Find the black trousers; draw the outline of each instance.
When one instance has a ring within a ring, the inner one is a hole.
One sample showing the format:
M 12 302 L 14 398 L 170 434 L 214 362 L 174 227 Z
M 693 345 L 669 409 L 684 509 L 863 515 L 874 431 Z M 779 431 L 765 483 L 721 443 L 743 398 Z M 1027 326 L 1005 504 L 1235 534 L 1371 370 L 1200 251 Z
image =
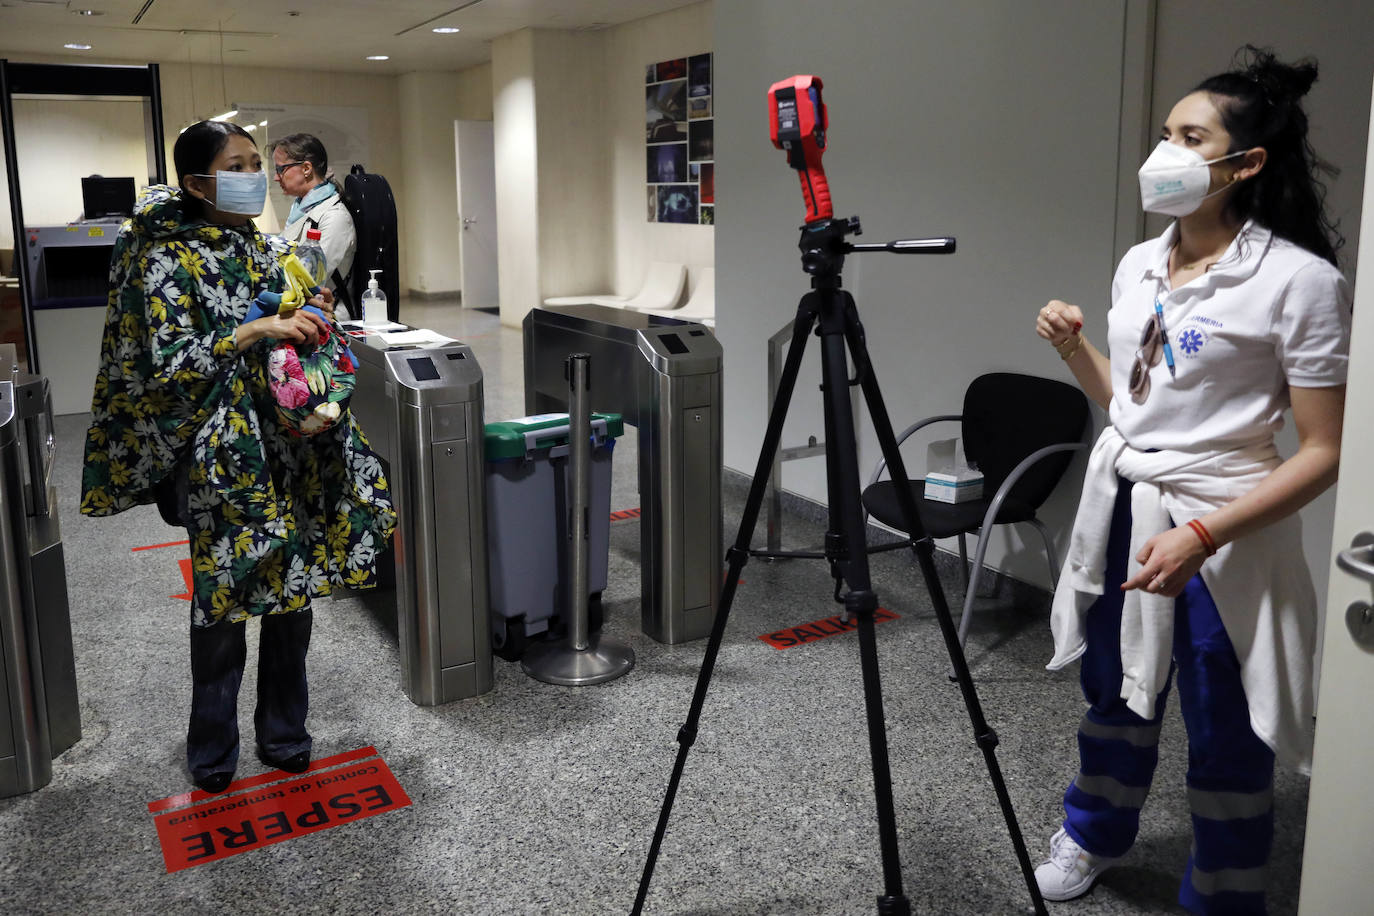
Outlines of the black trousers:
M 187 739 L 187 763 L 193 781 L 220 772 L 233 773 L 239 757 L 237 699 L 246 660 L 245 623 L 223 622 L 208 627 L 191 627 L 192 700 Z M 312 626 L 312 612 L 309 608 L 297 612 L 262 616 L 258 664 L 258 696 L 254 717 L 255 735 L 260 755 L 271 760 L 282 760 L 311 749 L 313 740 L 304 726 L 309 706 L 305 662 Z

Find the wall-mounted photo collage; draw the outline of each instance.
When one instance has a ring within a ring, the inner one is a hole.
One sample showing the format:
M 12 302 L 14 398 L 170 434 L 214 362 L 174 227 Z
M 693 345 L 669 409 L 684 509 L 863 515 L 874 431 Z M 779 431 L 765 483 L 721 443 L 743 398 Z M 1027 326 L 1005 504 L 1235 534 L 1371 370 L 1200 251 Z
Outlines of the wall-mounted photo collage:
M 649 222 L 714 225 L 713 79 L 711 53 L 705 53 L 647 65 L 645 74 L 647 178 L 646 214 Z

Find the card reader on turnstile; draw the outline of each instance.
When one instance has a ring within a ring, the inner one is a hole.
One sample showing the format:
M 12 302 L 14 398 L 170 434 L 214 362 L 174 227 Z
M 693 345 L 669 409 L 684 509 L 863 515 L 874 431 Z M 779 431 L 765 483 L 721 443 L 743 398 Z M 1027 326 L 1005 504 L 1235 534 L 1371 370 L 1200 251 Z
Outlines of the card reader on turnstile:
M 380 334 L 369 334 L 350 341 L 358 360 L 357 381 L 350 408 L 375 450 L 385 461 L 399 522 L 393 542 L 394 590 L 361 593 L 370 605 L 394 604 L 404 692 L 417 705 L 435 705 L 486 693 L 492 686 L 485 520 L 482 372 L 469 346 L 453 341 L 424 347 L 387 345 Z

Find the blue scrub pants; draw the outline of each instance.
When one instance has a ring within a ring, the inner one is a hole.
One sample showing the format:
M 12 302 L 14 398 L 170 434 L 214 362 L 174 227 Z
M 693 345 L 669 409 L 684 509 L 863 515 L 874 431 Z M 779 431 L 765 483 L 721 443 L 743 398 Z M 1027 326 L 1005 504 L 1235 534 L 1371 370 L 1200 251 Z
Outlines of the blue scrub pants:
M 237 700 L 246 658 L 245 623 L 221 622 L 207 627 L 191 627 L 192 704 L 187 737 L 187 763 L 193 780 L 198 781 L 213 773 L 234 773 L 239 755 Z M 254 717 L 256 738 L 260 755 L 270 760 L 284 760 L 313 747 L 305 722 L 309 705 L 305 663 L 312 626 L 312 610 L 262 616 L 258 665 L 258 699 Z
M 1179 700 L 1189 739 L 1188 791 L 1194 839 L 1178 900 L 1189 912 L 1206 916 L 1265 914 L 1264 881 L 1273 838 L 1272 788 L 1275 755 L 1251 730 L 1238 659 L 1201 576 L 1193 576 L 1175 602 L 1172 678 L 1176 674 Z M 1088 611 L 1087 648 L 1081 663 L 1081 687 L 1090 706 L 1079 726 L 1080 772 L 1064 796 L 1065 830 L 1082 848 L 1096 855 L 1119 858 L 1132 848 L 1158 757 L 1158 741 L 1169 685 L 1158 695 L 1155 718 L 1147 721 L 1128 709 L 1121 698 L 1120 623 L 1130 539 L 1130 482 L 1120 480 L 1108 545 L 1106 592 Z

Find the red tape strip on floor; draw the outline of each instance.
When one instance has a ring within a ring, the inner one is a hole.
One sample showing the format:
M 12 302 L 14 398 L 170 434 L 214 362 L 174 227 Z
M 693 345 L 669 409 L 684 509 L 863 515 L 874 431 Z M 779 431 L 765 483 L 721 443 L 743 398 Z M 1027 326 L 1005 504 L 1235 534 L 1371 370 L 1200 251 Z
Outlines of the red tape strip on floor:
M 610 521 L 618 521 L 641 517 L 642 513 L 641 508 L 631 508 L 610 513 Z
M 762 635 L 759 638 L 776 649 L 781 650 L 831 637 L 856 630 L 858 626 L 857 622 L 846 622 L 841 614 L 806 624 Z M 878 608 L 873 616 L 876 623 L 899 619 L 898 615 L 884 608 Z
M 180 541 L 169 542 L 158 544 L 148 545 L 131 548 L 131 552 L 136 552 L 140 551 L 158 549 L 168 547 L 185 545 L 189 545 L 189 540 L 182 540 Z
M 226 793 L 212 795 L 199 790 L 149 803 L 161 845 L 168 873 L 227 858 L 247 851 L 410 805 L 411 801 L 373 746 L 315 761 L 304 775 L 290 775 L 278 770 L 232 783 Z

